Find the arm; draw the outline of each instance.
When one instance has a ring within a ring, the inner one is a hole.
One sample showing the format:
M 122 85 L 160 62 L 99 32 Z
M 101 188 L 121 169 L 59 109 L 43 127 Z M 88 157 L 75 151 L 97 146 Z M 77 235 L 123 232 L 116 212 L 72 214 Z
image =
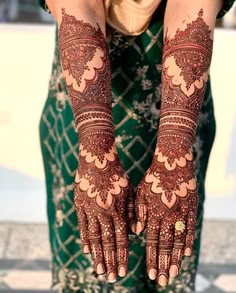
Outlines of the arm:
M 190 257 L 193 247 L 198 203 L 197 184 L 194 172 L 192 147 L 194 142 L 198 118 L 205 92 L 211 60 L 213 43 L 213 32 L 216 16 L 222 4 L 220 0 L 214 1 L 190 0 L 169 0 L 166 9 L 164 25 L 164 38 L 162 78 L 162 102 L 157 144 L 153 161 L 138 189 L 137 204 L 138 215 L 137 232 L 139 233 L 146 227 L 147 271 L 151 279 L 156 279 L 164 287 L 168 282 L 169 275 L 173 277 L 177 275 L 179 271 L 183 254 Z
M 58 40 L 63 72 L 67 86 L 79 139 L 79 166 L 75 180 L 75 205 L 79 222 L 81 241 L 84 253 L 92 252 L 95 270 L 99 274 L 106 272 L 108 282 L 115 282 L 117 275 L 122 276 L 127 274 L 128 251 L 128 220 L 132 218 L 133 203 L 131 198 L 132 190 L 129 180 L 119 160 L 115 144 L 115 135 L 112 114 L 111 76 L 108 49 L 105 38 L 105 20 L 103 4 L 102 0 L 82 0 L 78 1 L 70 0 L 49 0 L 48 4 L 58 23 L 59 29 L 59 35 Z

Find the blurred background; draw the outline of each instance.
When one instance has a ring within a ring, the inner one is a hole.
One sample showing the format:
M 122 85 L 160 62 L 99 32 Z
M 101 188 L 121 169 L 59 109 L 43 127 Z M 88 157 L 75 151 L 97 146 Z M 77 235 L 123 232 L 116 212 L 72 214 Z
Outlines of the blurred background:
M 51 16 L 36 5 L 35 0 L 0 0 L 0 94 L 1 98 L 0 109 L 0 293 L 7 292 L 50 292 L 51 277 L 50 272 L 50 254 L 47 231 L 46 204 L 46 195 L 43 168 L 40 150 L 38 129 L 40 116 L 46 99 L 53 55 L 55 34 L 55 25 Z M 206 187 L 207 195 L 205 207 L 205 221 L 203 231 L 203 241 L 197 285 L 197 292 L 236 292 L 236 113 L 236 77 L 235 73 L 236 63 L 236 5 L 231 10 L 222 20 L 218 21 L 216 30 L 211 75 L 217 125 L 217 134 L 210 161 L 207 177 Z

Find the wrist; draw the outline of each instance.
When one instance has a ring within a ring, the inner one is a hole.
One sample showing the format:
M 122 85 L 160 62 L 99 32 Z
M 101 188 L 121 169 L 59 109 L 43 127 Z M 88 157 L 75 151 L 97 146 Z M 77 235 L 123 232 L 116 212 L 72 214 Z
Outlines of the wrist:
M 85 131 L 80 133 L 79 136 L 79 144 L 82 148 L 87 150 L 91 150 L 94 155 L 98 155 L 104 153 L 109 153 L 109 150 L 115 147 L 115 135 L 113 129 L 109 128 L 102 128 L 96 127 L 94 126 L 92 130 L 85 129 L 87 130 Z
M 172 140 L 176 137 L 180 138 L 190 145 L 193 145 L 194 142 L 197 125 L 197 116 L 192 112 L 187 110 L 183 111 L 182 109 L 173 109 L 169 110 L 165 109 L 165 111 L 162 110 L 159 127 L 158 135 L 158 139 L 162 140 L 162 138 L 165 138 L 165 140 Z
M 159 134 L 156 148 L 155 153 L 155 161 L 160 162 L 162 162 L 167 161 L 169 164 L 174 166 L 175 164 L 173 165 L 174 162 L 181 165 L 185 165 L 186 161 L 193 161 L 193 140 L 189 137 L 187 135 L 183 135 L 182 133 L 173 132 L 167 131 L 169 132 L 164 132 Z
M 168 148 L 183 149 L 183 151 L 187 151 L 193 147 L 194 140 L 195 136 L 191 133 L 186 131 L 184 132 L 181 130 L 174 128 L 176 129 L 170 130 L 171 129 L 165 130 L 159 130 L 156 148 L 161 146 L 164 148 Z

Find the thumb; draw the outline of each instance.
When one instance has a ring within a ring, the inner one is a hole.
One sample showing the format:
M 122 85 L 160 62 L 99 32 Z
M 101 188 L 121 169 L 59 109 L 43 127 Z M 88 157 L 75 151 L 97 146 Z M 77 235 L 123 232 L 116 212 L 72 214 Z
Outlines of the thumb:
M 137 219 L 136 228 L 136 234 L 138 235 L 142 232 L 143 232 L 146 226 L 147 216 L 147 212 L 148 212 L 145 195 L 145 192 L 141 184 L 138 187 L 137 191 L 136 204 L 136 215 Z
M 128 224 L 130 229 L 133 233 L 136 233 L 135 215 L 135 211 L 134 196 L 134 191 L 132 187 L 131 186 L 128 194 L 127 203 L 128 220 Z

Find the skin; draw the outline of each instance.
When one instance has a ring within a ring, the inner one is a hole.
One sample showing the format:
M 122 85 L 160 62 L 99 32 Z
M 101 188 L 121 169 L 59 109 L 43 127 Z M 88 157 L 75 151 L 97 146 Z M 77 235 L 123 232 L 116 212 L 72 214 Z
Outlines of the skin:
M 192 148 L 199 112 L 204 94 L 211 60 L 215 18 L 222 5 L 222 0 L 168 0 L 165 15 L 162 84 L 162 97 L 161 116 L 156 149 L 152 164 L 138 187 L 136 203 L 137 222 L 134 226 L 134 204 L 132 187 L 119 159 L 116 151 L 113 120 L 111 113 L 111 91 L 109 58 L 106 40 L 104 7 L 102 0 L 47 0 L 48 6 L 57 21 L 59 29 L 59 48 L 64 76 L 70 97 L 80 144 L 79 165 L 75 180 L 75 204 L 80 228 L 82 249 L 86 253 L 92 253 L 95 271 L 99 274 L 106 273 L 108 282 L 114 282 L 118 275 L 122 277 L 126 275 L 128 266 L 128 227 L 138 234 L 146 229 L 146 255 L 147 273 L 152 280 L 156 279 L 160 285 L 165 286 L 168 282 L 169 276 L 174 277 L 179 273 L 183 255 L 190 256 L 193 248 L 197 206 L 198 205 L 197 184 L 194 173 Z M 191 33 L 197 30 L 197 36 Z
M 56 6 L 52 5 L 52 10 L 58 22 L 59 31 L 58 42 L 64 76 L 69 94 L 79 139 L 79 165 L 75 180 L 75 193 L 74 197 L 80 232 L 82 249 L 84 253 L 91 253 L 94 261 L 94 269 L 97 274 L 106 274 L 108 282 L 112 283 L 116 281 L 117 276 L 124 277 L 128 269 L 128 228 L 132 229 L 132 224 L 134 217 L 134 204 L 132 187 L 118 156 L 115 144 L 115 135 L 112 111 L 111 76 L 108 47 L 105 38 L 105 19 L 103 13 L 103 3 L 98 1 L 94 5 L 93 9 L 85 2 L 81 1 L 79 7 L 75 6 L 74 1 L 57 1 Z M 50 8 L 52 3 L 48 3 Z
M 198 204 L 197 184 L 194 172 L 192 147 L 194 141 L 199 112 L 201 107 L 206 87 L 211 59 L 213 43 L 213 32 L 216 16 L 221 6 L 221 2 L 199 1 L 179 1 L 169 0 L 167 5 L 164 26 L 164 37 L 162 83 L 162 99 L 160 123 L 155 154 L 151 165 L 138 187 L 137 197 L 136 201 L 138 222 L 136 231 L 138 234 L 146 228 L 146 256 L 147 272 L 151 280 L 156 280 L 161 286 L 167 286 L 169 277 L 176 277 L 180 270 L 183 255 L 190 256 L 193 250 L 197 208 Z M 182 229 L 176 229 L 176 223 L 183 222 Z M 170 11 L 175 11 L 174 16 Z

